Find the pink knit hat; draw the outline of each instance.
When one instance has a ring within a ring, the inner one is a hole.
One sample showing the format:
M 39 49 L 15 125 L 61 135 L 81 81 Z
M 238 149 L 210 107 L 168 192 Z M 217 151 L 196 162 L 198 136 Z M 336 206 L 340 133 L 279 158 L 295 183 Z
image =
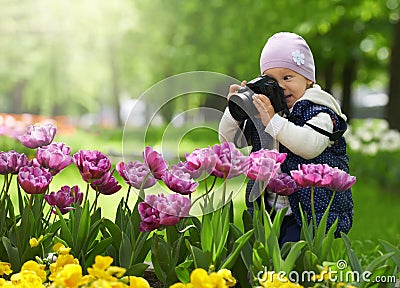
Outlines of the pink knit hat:
M 269 38 L 262 51 L 260 59 L 260 66 L 261 74 L 266 70 L 272 68 L 288 68 L 302 75 L 315 83 L 315 69 L 313 55 L 306 41 L 300 36 L 296 34 L 287 32 L 279 32 Z

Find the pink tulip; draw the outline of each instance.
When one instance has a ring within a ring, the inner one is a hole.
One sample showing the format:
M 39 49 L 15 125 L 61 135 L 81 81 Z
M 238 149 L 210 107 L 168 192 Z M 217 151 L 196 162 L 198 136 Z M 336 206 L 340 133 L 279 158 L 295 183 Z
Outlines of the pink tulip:
M 27 165 L 28 165 L 28 160 L 26 155 L 22 153 L 21 155 L 13 150 L 11 150 L 7 152 L 0 152 L 0 174 L 4 175 L 7 174 L 17 174 L 21 168 Z
M 329 189 L 342 192 L 347 190 L 351 188 L 354 184 L 356 182 L 356 178 L 355 176 L 351 176 L 346 172 L 335 167 L 336 168 L 332 168 L 332 174 L 333 178 L 331 182 L 331 183 L 326 186 Z
M 213 170 L 216 164 L 217 159 L 217 155 L 215 153 L 212 148 L 208 147 L 208 148 L 195 149 L 191 154 L 186 154 L 185 157 L 186 160 L 185 167 L 192 171 L 199 171 L 200 176 L 202 171 L 206 171 L 207 174 L 210 174 Z
M 288 174 L 284 173 L 279 173 L 273 178 L 271 178 L 267 186 L 267 190 L 282 196 L 288 196 L 298 191 L 299 189 L 296 183 Z
M 138 207 L 139 211 L 142 221 L 140 224 L 140 231 L 151 231 L 160 228 L 164 226 L 172 226 L 177 224 L 182 218 L 188 216 L 191 204 L 190 199 L 182 195 L 178 194 L 169 194 L 165 197 L 162 193 L 158 195 L 147 195 L 145 202 L 141 202 Z
M 149 168 L 155 178 L 160 180 L 165 171 L 168 169 L 168 165 L 166 161 L 163 159 L 162 155 L 149 146 L 147 146 L 143 152 L 143 157 L 146 164 Z
M 109 171 L 105 173 L 103 177 L 99 179 L 92 181 L 90 185 L 95 190 L 101 194 L 106 195 L 111 195 L 117 192 L 122 188 L 118 183 L 118 182 L 112 174 L 113 174 L 114 170 L 111 172 Z
M 36 157 L 39 164 L 49 169 L 53 176 L 57 174 L 72 163 L 74 161 L 70 155 L 70 147 L 62 143 L 51 143 L 50 145 L 42 147 L 37 149 Z
M 332 169 L 329 165 L 325 164 L 303 164 L 299 166 L 299 170 L 294 170 L 290 171 L 292 177 L 300 187 L 304 188 L 313 186 L 314 187 L 325 187 L 331 183 L 333 178 Z
M 71 210 L 73 210 L 75 205 L 81 205 L 83 198 L 83 194 L 76 185 L 72 187 L 67 186 L 63 186 L 59 191 L 55 192 L 54 191 L 49 194 L 44 195 L 45 200 L 50 206 L 54 207 L 58 207 L 61 213 L 65 214 Z M 56 212 L 53 208 L 53 213 L 57 213 Z
M 280 167 L 281 163 L 275 160 L 276 159 L 283 162 L 285 160 L 286 154 L 272 152 L 269 150 L 264 149 L 251 153 L 249 157 L 250 159 L 250 164 L 246 174 L 248 178 L 256 181 L 263 182 L 267 182 L 275 176 Z
M 199 184 L 193 180 L 190 174 L 185 172 L 184 169 L 176 165 L 173 165 L 170 170 L 165 171 L 163 177 L 162 175 L 162 179 L 168 188 L 175 192 L 186 195 L 186 194 L 190 194 L 196 191 L 196 189 Z
M 52 176 L 50 172 L 46 168 L 38 167 L 33 167 L 25 166 L 20 169 L 18 175 L 18 183 L 26 193 L 31 194 L 43 194 L 48 189 L 49 185 L 52 180 Z
M 18 137 L 18 140 L 25 146 L 32 149 L 48 145 L 52 142 L 55 136 L 57 129 L 52 123 L 47 123 L 43 125 L 38 125 L 36 124 L 28 126 L 26 132 L 22 135 Z
M 108 157 L 96 150 L 93 151 L 89 150 L 81 150 L 73 155 L 73 159 L 81 174 L 84 181 L 90 183 L 95 180 L 102 178 L 111 168 L 111 163 Z
M 225 142 L 221 144 L 215 144 L 212 148 L 216 155 L 217 155 L 217 159 L 215 167 L 213 171 L 214 175 L 221 178 L 227 178 L 227 179 L 235 177 L 245 173 L 249 165 L 250 160 L 248 156 L 244 156 L 234 145 L 233 143 L 229 142 Z
M 133 187 L 137 189 L 145 189 L 151 187 L 155 185 L 157 181 L 151 173 L 147 165 L 138 161 L 130 162 L 126 163 L 122 161 L 115 166 L 120 176 L 124 179 L 126 183 Z

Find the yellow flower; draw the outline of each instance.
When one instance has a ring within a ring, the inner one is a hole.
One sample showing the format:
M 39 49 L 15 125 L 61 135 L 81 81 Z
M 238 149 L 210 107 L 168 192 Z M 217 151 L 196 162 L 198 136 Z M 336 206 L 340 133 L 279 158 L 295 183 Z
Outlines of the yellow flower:
M 44 282 L 46 279 L 45 265 L 41 265 L 34 261 L 30 260 L 23 264 L 21 268 L 21 272 L 26 271 L 30 271 L 34 273 Z
M 5 275 L 3 274 L 10 275 L 12 273 L 11 266 L 11 264 L 6 262 L 0 262 L 0 275 Z
M 15 288 L 16 287 L 31 288 L 35 288 L 44 287 L 43 283 L 42 285 L 42 280 L 35 272 L 27 270 L 24 270 L 19 273 L 11 275 L 11 279 L 10 279 Z
M 62 270 L 57 273 L 57 276 L 55 280 L 56 287 L 65 287 L 72 288 L 79 287 L 82 281 L 83 276 L 82 275 L 82 267 L 78 264 L 66 264 L 62 269 Z
M 49 269 L 50 267 L 50 271 L 51 275 L 49 275 L 48 279 L 51 281 L 55 281 L 57 276 L 57 273 L 61 271 L 65 265 L 66 266 L 68 264 L 79 264 L 79 260 L 74 258 L 72 255 L 67 254 L 63 255 L 59 255 L 55 263 L 51 263 Z
M 113 258 L 109 256 L 105 256 L 97 255 L 95 258 L 95 264 L 92 265 L 93 269 L 100 270 L 105 270 L 112 264 L 113 260 Z
M 113 261 L 113 257 L 97 255 L 95 259 L 95 262 L 92 267 L 87 269 L 89 275 L 90 275 L 97 279 L 103 279 L 109 281 L 114 281 L 118 280 L 117 278 L 112 276 L 115 274 L 120 277 L 125 273 L 125 269 L 123 268 L 114 266 L 110 266 Z
M 42 240 L 43 239 L 43 235 L 41 235 L 38 239 L 34 238 L 31 238 L 29 241 L 30 247 L 32 248 L 37 247 Z
M 0 287 L 3 288 L 7 288 L 14 287 L 14 286 L 11 281 L 8 281 L 3 278 L 0 278 Z
M 237 281 L 236 280 L 232 275 L 231 271 L 227 269 L 222 269 L 217 272 L 218 276 L 219 275 L 224 279 L 227 286 L 229 287 L 233 287 L 235 286 Z
M 126 270 L 126 269 L 121 267 L 115 266 L 111 266 L 106 269 L 107 274 L 114 276 L 118 278 L 120 278 L 125 274 Z
M 131 276 L 129 276 L 129 280 L 130 286 L 128 287 L 133 288 L 150 288 L 148 281 L 141 277 Z
M 193 284 L 194 287 L 203 287 L 203 283 L 204 285 L 207 281 L 209 276 L 206 270 L 205 270 L 201 268 L 195 268 L 197 269 L 193 270 L 190 276 L 190 283 Z
M 53 246 L 53 250 L 59 254 L 64 255 L 69 254 L 69 253 L 71 249 L 72 248 L 67 248 L 61 243 L 59 242 L 54 245 Z

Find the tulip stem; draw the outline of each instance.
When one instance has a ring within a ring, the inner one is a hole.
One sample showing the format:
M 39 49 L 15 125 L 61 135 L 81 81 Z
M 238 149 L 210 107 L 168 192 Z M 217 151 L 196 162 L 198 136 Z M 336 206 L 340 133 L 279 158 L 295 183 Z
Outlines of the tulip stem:
M 272 216 L 272 215 L 275 210 L 276 205 L 278 198 L 278 194 L 275 194 L 275 196 L 274 200 L 273 205 L 269 214 L 270 216 L 271 218 Z
M 315 211 L 314 194 L 314 186 L 311 186 L 311 196 L 310 194 L 311 200 L 311 206 L 313 222 L 313 223 L 314 228 L 313 226 L 314 235 L 313 233 L 314 237 L 315 237 L 317 229 L 317 223 Z
M 91 213 L 93 209 L 96 210 L 97 206 L 98 199 L 100 194 L 101 193 L 97 191 L 97 188 L 96 190 L 96 195 L 95 200 L 92 205 L 89 212 Z
M 128 206 L 128 200 L 130 195 L 131 187 L 133 187 L 129 185 L 129 186 L 125 202 L 125 209 L 129 209 Z
M 86 202 L 88 199 L 89 187 L 89 183 L 87 183 L 87 187 L 84 200 L 83 203 L 87 203 Z

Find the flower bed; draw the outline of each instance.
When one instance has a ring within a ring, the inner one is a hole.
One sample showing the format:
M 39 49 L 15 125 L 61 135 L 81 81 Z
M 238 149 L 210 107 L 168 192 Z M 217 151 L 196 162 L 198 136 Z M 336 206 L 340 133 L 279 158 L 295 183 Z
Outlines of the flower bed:
M 25 146 L 36 150 L 36 157 L 32 159 L 13 150 L 0 153 L 0 174 L 5 175 L 0 201 L 0 229 L 2 237 L 0 244 L 0 287 L 149 287 L 150 283 L 142 276 L 148 275 L 146 261 L 150 258 L 158 281 L 165 287 L 232 287 L 239 284 L 243 287 L 349 287 L 363 285 L 377 275 L 398 277 L 400 253 L 398 247 L 384 241 L 380 243 L 383 252 L 368 265 L 364 266 L 352 248 L 352 241 L 344 233 L 340 239 L 334 237 L 337 222 L 327 226 L 328 211 L 336 194 L 348 189 L 356 182 L 354 177 L 339 169 L 319 164 L 304 165 L 288 174 L 278 173 L 281 164 L 285 161 L 286 155 L 274 150 L 261 150 L 246 157 L 230 143 L 224 143 L 205 148 L 199 148 L 185 155 L 185 161 L 171 166 L 153 147 L 145 147 L 142 161 L 116 163 L 116 171 L 126 183 L 118 183 L 110 158 L 99 151 L 81 150 L 70 156 L 70 148 L 64 143 L 52 143 L 56 129 L 51 123 L 43 126 L 33 125 L 19 139 Z M 323 216 L 317 219 L 311 202 L 312 215 L 302 215 L 301 241 L 287 243 L 281 247 L 278 242 L 279 229 L 287 209 L 274 209 L 268 214 L 262 200 L 259 207 L 256 200 L 264 197 L 265 188 L 277 195 L 287 196 L 297 192 L 299 187 L 311 187 L 311 196 L 318 187 L 328 187 L 332 192 L 331 201 Z M 233 191 L 227 191 L 227 180 L 243 175 L 261 185 L 249 196 L 255 205 L 253 217 L 246 211 L 242 214 L 243 230 L 234 224 Z M 50 182 L 66 167 L 74 164 L 86 185 L 86 191 L 81 191 L 77 185 L 65 186 L 50 192 Z M 99 197 L 106 197 L 121 190 L 124 184 L 128 186 L 126 195 L 119 204 L 113 220 L 103 217 L 98 202 Z M 347 272 L 359 275 L 370 273 L 370 278 L 336 278 L 332 276 Z M 145 190 L 161 182 L 164 191 L 157 194 L 148 194 Z M 133 189 L 139 196 L 133 208 L 128 203 Z M 195 216 L 190 211 L 196 204 L 202 214 Z M 305 273 L 311 277 L 305 279 L 290 276 Z M 219 178 L 223 189 L 216 189 L 215 183 Z M 95 193 L 95 201 L 89 201 L 88 193 Z M 339 267 L 339 260 L 349 265 Z M 272 211 L 277 215 L 271 219 Z

